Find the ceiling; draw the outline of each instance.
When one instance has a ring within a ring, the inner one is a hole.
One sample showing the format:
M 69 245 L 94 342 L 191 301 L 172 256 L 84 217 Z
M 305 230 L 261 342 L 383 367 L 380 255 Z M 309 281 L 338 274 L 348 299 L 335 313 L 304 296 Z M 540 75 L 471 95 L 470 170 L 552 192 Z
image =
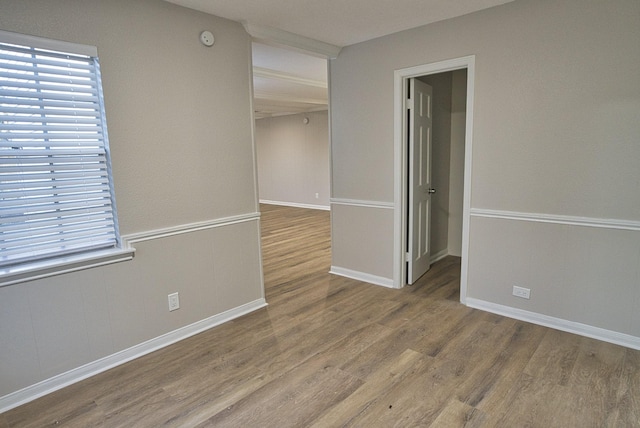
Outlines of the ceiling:
M 470 13 L 509 2 L 514 0 L 165 0 L 179 5 L 243 23 L 256 42 L 253 43 L 254 87 L 254 108 L 257 118 L 327 109 L 327 81 L 326 58 L 334 56 L 325 54 L 326 50 L 337 52 L 342 47 L 416 27 Z M 302 54 L 296 38 L 305 46 L 313 46 L 306 51 L 314 51 L 316 56 Z M 252 30 L 253 26 L 259 29 L 270 29 L 257 37 Z M 298 51 L 287 50 L 284 45 L 294 46 Z M 322 49 L 315 49 L 319 45 Z
M 267 117 L 315 111 L 326 110 L 328 105 L 327 72 L 327 60 L 279 47 L 275 47 L 256 42 L 252 44 L 253 57 L 254 103 L 255 119 Z
M 334 45 L 342 47 L 423 25 L 459 16 L 513 1 L 511 0 L 166 0 L 173 3 L 236 21 L 245 22 L 275 28 Z

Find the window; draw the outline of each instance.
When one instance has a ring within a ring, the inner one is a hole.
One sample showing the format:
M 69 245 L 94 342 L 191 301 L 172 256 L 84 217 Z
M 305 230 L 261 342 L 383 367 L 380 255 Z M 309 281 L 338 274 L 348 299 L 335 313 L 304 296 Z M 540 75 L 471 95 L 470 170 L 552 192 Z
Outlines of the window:
M 108 250 L 116 250 L 121 248 L 115 205 L 99 64 L 95 48 L 0 31 L 0 275 L 34 265 L 49 266 L 62 260 L 77 260 L 78 255 Z

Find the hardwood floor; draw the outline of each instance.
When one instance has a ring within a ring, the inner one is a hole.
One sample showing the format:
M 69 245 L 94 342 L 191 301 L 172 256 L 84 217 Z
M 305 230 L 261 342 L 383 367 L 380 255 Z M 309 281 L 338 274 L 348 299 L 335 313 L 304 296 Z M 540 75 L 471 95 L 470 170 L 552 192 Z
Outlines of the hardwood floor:
M 264 275 L 268 307 L 101 374 L 0 415 L 0 428 L 56 426 L 91 427 L 416 427 L 640 427 L 640 352 L 467 308 L 458 303 L 460 260 L 450 256 L 439 262 L 413 286 L 392 290 L 328 274 L 330 263 L 329 212 L 262 205 Z

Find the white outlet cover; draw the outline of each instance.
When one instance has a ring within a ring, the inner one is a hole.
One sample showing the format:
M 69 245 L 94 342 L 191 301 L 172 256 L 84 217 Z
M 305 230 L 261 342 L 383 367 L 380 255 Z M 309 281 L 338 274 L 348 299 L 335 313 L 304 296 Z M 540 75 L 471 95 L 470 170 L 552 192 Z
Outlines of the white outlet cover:
M 169 311 L 173 311 L 178 309 L 180 308 L 179 299 L 179 295 L 177 292 L 168 295 L 168 301 Z
M 513 286 L 513 291 L 512 293 L 514 296 L 526 299 L 530 299 L 530 289 L 522 287 L 517 286 Z

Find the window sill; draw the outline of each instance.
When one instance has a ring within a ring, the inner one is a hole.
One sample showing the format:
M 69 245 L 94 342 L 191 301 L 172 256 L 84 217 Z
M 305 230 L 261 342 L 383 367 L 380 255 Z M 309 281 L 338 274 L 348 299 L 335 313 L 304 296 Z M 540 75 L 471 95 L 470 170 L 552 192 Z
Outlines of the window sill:
M 134 248 L 118 248 L 114 249 L 96 251 L 29 263 L 15 266 L 0 268 L 0 287 L 6 286 L 72 272 L 125 261 L 132 260 L 135 252 Z

